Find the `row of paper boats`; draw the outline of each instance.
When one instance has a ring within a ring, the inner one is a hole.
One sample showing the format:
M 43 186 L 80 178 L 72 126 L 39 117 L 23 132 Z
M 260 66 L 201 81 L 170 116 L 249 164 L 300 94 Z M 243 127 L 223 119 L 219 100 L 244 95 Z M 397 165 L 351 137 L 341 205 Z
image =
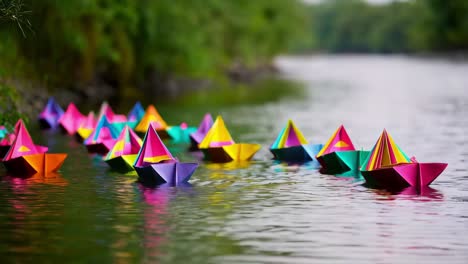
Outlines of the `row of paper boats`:
M 86 117 L 71 103 L 65 112 L 53 100 L 49 100 L 48 104 L 39 117 L 42 126 L 51 128 L 60 127 L 70 135 L 76 135 L 83 140 L 89 152 L 105 155 L 103 159 L 113 169 L 123 173 L 135 170 L 141 182 L 152 185 L 163 184 L 177 185 L 188 181 L 198 166 L 198 163 L 179 162 L 170 152 L 163 142 L 161 138 L 171 138 L 176 141 L 191 142 L 191 150 L 200 150 L 204 155 L 205 160 L 218 163 L 250 160 L 262 146 L 258 144 L 234 142 L 221 116 L 218 116 L 214 122 L 210 114 L 206 114 L 198 128 L 191 128 L 186 125 L 169 127 L 152 105 L 145 111 L 138 102 L 127 116 L 114 114 L 108 104 L 104 103 L 101 108 L 98 120 L 94 121 L 93 113 Z M 356 150 L 344 127 L 340 126 L 333 134 L 326 144 L 309 144 L 299 129 L 290 119 L 269 148 L 275 160 L 298 163 L 317 161 L 321 166 L 321 172 L 325 174 L 337 174 L 362 175 L 370 185 L 387 188 L 398 188 L 410 186 L 419 187 L 427 186 L 435 180 L 446 167 L 447 163 L 422 163 L 408 157 L 393 140 L 389 133 L 384 130 L 371 151 Z M 9 134 L 0 130 L 1 145 L 8 150 L 2 161 L 12 174 L 48 173 L 57 170 L 66 158 L 66 154 L 49 154 L 46 147 L 39 146 L 34 144 L 22 121 L 15 125 L 15 131 Z M 139 132 L 146 131 L 142 141 L 135 131 Z

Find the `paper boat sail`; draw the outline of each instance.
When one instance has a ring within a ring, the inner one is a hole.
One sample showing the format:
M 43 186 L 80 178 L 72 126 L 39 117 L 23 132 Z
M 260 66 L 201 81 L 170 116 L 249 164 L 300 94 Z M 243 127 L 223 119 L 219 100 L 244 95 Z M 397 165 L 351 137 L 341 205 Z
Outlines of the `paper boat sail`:
M 36 145 L 34 143 L 22 120 L 19 120 L 15 127 L 16 135 L 15 139 L 9 150 L 3 159 L 3 161 L 7 161 L 16 158 L 26 155 L 30 155 L 42 153 L 47 152 L 48 148 Z
M 316 157 L 322 167 L 320 171 L 321 173 L 328 174 L 350 175 L 359 176 L 361 165 L 368 156 L 370 151 L 356 150 L 348 134 L 343 125 L 341 125 L 333 134 L 317 155 Z
M 153 124 L 151 123 L 144 138 L 142 146 L 139 152 L 136 160 L 134 166 L 139 167 L 154 163 L 166 161 L 175 161 L 175 159 L 164 144 L 157 133 Z
M 112 123 L 117 122 L 126 122 L 127 120 L 126 116 L 124 115 L 115 114 L 115 113 L 110 106 L 105 100 L 101 105 L 98 117 L 99 120 L 102 116 L 106 116 L 107 120 Z
M 134 166 L 135 169 L 138 174 L 140 182 L 147 185 L 157 185 L 162 184 L 177 185 L 187 183 L 190 178 L 198 166 L 198 163 L 192 163 L 180 162 L 175 159 L 163 143 L 157 133 L 153 124 L 150 125 L 144 138 L 142 147 L 139 152 L 136 160 Z
M 413 162 L 410 159 L 400 148 L 394 141 L 392 137 L 384 130 L 380 136 L 377 142 L 374 146 L 370 153 L 369 157 L 363 166 L 364 170 L 370 171 L 384 167 L 388 167 L 394 165 Z
M 45 174 L 48 173 L 53 172 L 59 169 L 63 163 L 67 155 L 65 154 L 51 154 L 45 153 L 49 148 L 34 144 L 22 120 L 20 120 L 15 127 L 16 137 L 11 147 L 3 159 L 3 163 L 9 172 L 15 175 L 24 176 L 30 176 L 39 173 Z
M 81 141 L 89 137 L 95 128 L 97 123 L 94 112 L 92 111 L 91 111 L 86 118 L 83 119 L 82 122 L 77 130 L 77 135 Z
M 136 127 L 136 126 L 141 120 L 145 114 L 145 111 L 143 107 L 140 102 L 137 102 L 130 111 L 127 116 L 128 124 L 132 129 Z
M 153 123 L 153 126 L 158 132 L 163 131 L 167 128 L 167 124 L 160 115 L 156 109 L 153 105 L 149 105 L 143 117 L 140 122 L 135 128 L 135 132 L 144 133 L 147 131 L 151 123 Z M 168 135 L 167 134 L 162 136 L 164 137 Z
M 322 147 L 322 144 L 309 144 L 305 138 L 300 130 L 295 125 L 292 120 L 288 120 L 288 122 L 284 128 L 283 128 L 274 142 L 271 146 L 270 149 L 276 160 L 284 161 L 289 162 L 302 162 L 313 161 L 316 155 Z
M 309 144 L 305 138 L 302 133 L 296 126 L 293 122 L 292 120 L 288 120 L 287 124 L 280 133 L 275 141 L 271 147 L 273 149 L 279 149 L 298 146 L 305 144 Z
M 343 125 L 341 125 L 334 133 L 332 136 L 317 155 L 317 157 L 318 157 L 337 151 L 344 151 L 355 150 L 355 148 Z
M 433 182 L 443 171 L 447 167 L 447 163 L 422 163 L 408 157 L 393 140 L 391 136 L 384 130 L 371 152 L 368 158 L 361 168 L 361 172 L 368 184 L 386 188 L 402 188 L 412 186 L 419 188 L 426 186 Z
M 142 141 L 136 134 L 129 126 L 125 126 L 112 148 L 104 159 L 110 166 L 112 168 L 118 171 L 125 173 L 133 170 L 133 165 L 142 146 Z
M 205 148 L 216 147 L 220 147 L 233 144 L 235 143 L 225 125 L 224 121 L 221 116 L 217 116 L 216 120 L 210 129 L 207 133 L 205 137 L 199 145 L 199 149 Z
M 67 134 L 71 135 L 75 134 L 81 123 L 85 117 L 84 115 L 79 112 L 79 111 L 73 103 L 70 103 L 67 108 L 65 112 L 59 120 L 59 124 L 65 131 Z
M 191 149 L 198 149 L 198 144 L 200 144 L 203 140 L 213 124 L 213 119 L 210 113 L 206 113 L 208 114 L 205 114 L 196 132 L 193 132 L 190 136 L 192 144 Z
M 115 142 L 119 135 L 119 131 L 109 122 L 106 116 L 102 116 L 98 122 L 94 130 L 89 137 L 85 139 L 84 143 L 90 153 L 106 154 L 113 146 Z
M 63 109 L 57 104 L 55 100 L 51 97 L 48 101 L 46 106 L 42 112 L 39 115 L 38 119 L 41 127 L 46 129 L 50 128 L 54 128 L 58 127 L 59 123 L 58 122 L 61 117 L 64 113 Z
M 205 137 L 199 145 L 200 150 L 202 150 L 206 160 L 219 163 L 224 163 L 232 161 L 243 161 L 250 160 L 261 147 L 259 144 L 239 143 L 235 143 L 225 125 L 224 121 L 221 116 L 218 116 L 213 125 L 208 132 Z
M 195 127 L 190 127 L 184 122 L 177 126 L 172 126 L 167 128 L 166 130 L 173 142 L 178 143 L 190 143 L 190 134 L 191 134 L 197 130 L 197 128 Z

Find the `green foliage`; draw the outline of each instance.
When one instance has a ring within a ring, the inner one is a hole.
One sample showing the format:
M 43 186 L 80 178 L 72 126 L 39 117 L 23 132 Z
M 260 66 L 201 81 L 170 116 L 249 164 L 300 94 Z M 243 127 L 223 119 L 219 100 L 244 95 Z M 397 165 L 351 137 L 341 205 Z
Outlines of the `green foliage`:
M 15 88 L 7 84 L 0 79 L 0 125 L 4 125 L 10 131 L 12 131 L 13 126 L 18 119 L 21 118 L 25 119 L 25 116 L 18 111 L 18 103 L 20 99 L 17 93 Z
M 0 32 L 6 32 L 15 39 L 20 54 L 24 56 L 43 80 L 53 87 L 79 86 L 93 80 L 97 76 L 104 76 L 117 88 L 128 86 L 135 86 L 153 72 L 163 76 L 208 77 L 221 76 L 232 64 L 239 63 L 248 66 L 253 66 L 267 62 L 275 55 L 286 50 L 300 34 L 299 28 L 305 16 L 301 1 L 263 0 L 250 1 L 246 0 L 230 1 L 208 0 L 160 0 L 156 1 L 140 0 L 44 0 L 38 1 L 24 0 L 24 5 L 32 12 L 28 21 L 33 25 L 33 32 L 25 37 L 9 28 L 0 28 Z
M 430 0 L 396 1 L 385 4 L 373 5 L 361 0 L 329 0 L 311 6 L 309 10 L 311 20 L 309 28 L 311 33 L 309 37 L 309 49 L 322 50 L 333 52 L 374 52 L 385 53 L 400 52 L 439 51 L 468 50 L 468 1 L 462 0 Z

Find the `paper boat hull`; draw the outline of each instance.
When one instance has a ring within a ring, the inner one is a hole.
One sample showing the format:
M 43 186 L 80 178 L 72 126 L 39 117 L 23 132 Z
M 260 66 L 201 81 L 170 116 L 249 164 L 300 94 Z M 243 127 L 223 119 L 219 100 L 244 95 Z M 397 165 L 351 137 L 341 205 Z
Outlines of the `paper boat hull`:
M 406 164 L 401 164 L 386 168 L 382 168 L 370 171 L 362 171 L 362 174 L 368 184 L 378 187 L 394 189 L 404 188 L 409 186 L 418 187 L 422 187 L 430 185 L 443 171 L 447 167 L 447 163 L 410 163 Z
M 261 146 L 258 144 L 238 143 L 220 147 L 215 147 L 211 148 L 201 149 L 204 155 L 204 159 L 215 163 L 225 163 L 233 161 L 247 161 L 252 159 L 255 154 L 260 148 Z
M 199 164 L 195 163 L 175 162 L 171 162 L 169 163 L 157 163 L 146 166 L 138 167 L 134 167 L 138 175 L 138 180 L 143 184 L 149 186 L 154 186 L 164 184 L 174 186 L 187 183 L 195 171 Z
M 124 155 L 116 157 L 111 159 L 105 160 L 105 161 L 111 168 L 113 170 L 120 173 L 126 173 L 134 171 L 134 169 L 133 165 L 136 159 L 137 155 L 136 154 L 134 155 Z
M 59 124 L 58 125 L 58 120 L 53 117 L 46 118 L 42 117 L 38 118 L 39 126 L 42 129 L 53 129 L 57 128 Z
M 94 153 L 102 155 L 106 155 L 112 147 L 114 142 L 116 141 L 111 141 L 107 142 L 104 142 L 92 144 L 87 144 L 86 147 L 89 153 Z
M 370 151 L 363 151 L 359 150 L 357 151 L 337 151 L 333 152 L 317 157 L 318 162 L 321 164 L 322 168 L 320 172 L 324 174 L 332 174 L 330 175 L 341 174 L 350 171 L 355 171 L 359 170 L 362 164 L 370 153 Z
M 284 148 L 278 149 L 270 149 L 270 150 L 274 156 L 275 161 L 276 160 L 288 162 L 306 162 L 311 161 L 315 159 L 315 155 L 319 152 L 322 146 L 321 144 L 309 144 L 307 145 L 302 145 Z
M 57 171 L 62 165 L 68 154 L 56 153 L 58 154 L 40 153 L 42 154 L 27 155 L 13 159 L 3 162 L 9 173 L 16 176 L 28 177 L 37 173 L 41 173 L 45 174 Z

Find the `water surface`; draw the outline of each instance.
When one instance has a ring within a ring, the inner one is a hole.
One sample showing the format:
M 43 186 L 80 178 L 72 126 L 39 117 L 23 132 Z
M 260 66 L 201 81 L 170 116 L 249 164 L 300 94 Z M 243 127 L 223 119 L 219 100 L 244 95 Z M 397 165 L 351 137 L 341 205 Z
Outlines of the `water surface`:
M 0 256 L 1 262 L 88 262 L 260 263 L 468 263 L 468 141 L 468 63 L 400 57 L 358 56 L 316 56 L 312 57 L 282 57 L 276 61 L 285 78 L 300 80 L 305 84 L 306 94 L 303 98 L 239 107 L 183 109 L 165 109 L 161 114 L 173 124 L 186 120 L 197 124 L 205 110 L 222 114 L 236 142 L 259 142 L 264 146 L 251 163 L 219 165 L 203 163 L 192 178 L 190 186 L 148 189 L 135 182 L 136 176 L 126 176 L 111 172 L 99 157 L 87 155 L 84 147 L 71 138 L 51 132 L 36 134 L 37 143 L 48 144 L 51 150 L 68 152 L 69 156 L 60 174 L 49 178 L 18 179 L 5 176 L 0 179 Z M 289 118 L 293 119 L 311 142 L 324 143 L 340 124 L 344 124 L 357 148 L 371 148 L 385 127 L 405 152 L 421 161 L 449 162 L 447 170 L 427 189 L 420 192 L 410 189 L 397 193 L 366 188 L 358 178 L 322 175 L 312 166 L 290 166 L 272 162 L 268 147 Z M 184 161 L 197 160 L 197 156 L 185 152 L 185 146 L 169 144 L 174 154 Z

